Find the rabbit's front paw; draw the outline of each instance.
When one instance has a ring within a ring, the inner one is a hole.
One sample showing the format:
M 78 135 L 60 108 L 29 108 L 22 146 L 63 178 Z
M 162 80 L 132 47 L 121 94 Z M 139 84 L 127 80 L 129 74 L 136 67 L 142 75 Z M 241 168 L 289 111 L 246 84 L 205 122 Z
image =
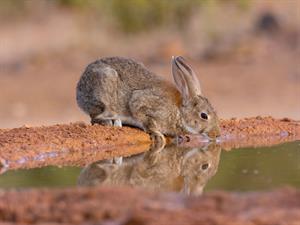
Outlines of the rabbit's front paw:
M 150 133 L 151 141 L 152 139 L 152 144 L 151 149 L 155 149 L 155 151 L 160 151 L 164 148 L 166 144 L 166 140 L 164 136 L 161 132 L 157 131 L 153 131 Z

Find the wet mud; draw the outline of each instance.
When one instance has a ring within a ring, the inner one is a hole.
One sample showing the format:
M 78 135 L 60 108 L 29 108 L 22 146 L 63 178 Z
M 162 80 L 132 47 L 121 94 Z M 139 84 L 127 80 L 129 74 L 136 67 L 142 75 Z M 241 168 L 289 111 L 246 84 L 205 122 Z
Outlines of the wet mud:
M 63 166 L 67 165 L 78 166 L 83 166 L 96 160 L 107 159 L 116 156 L 127 156 L 145 151 L 150 147 L 150 139 L 147 134 L 138 130 L 126 127 L 121 129 L 114 127 L 106 127 L 98 125 L 91 126 L 83 123 L 74 123 L 67 125 L 58 125 L 43 127 L 24 127 L 6 130 L 0 130 L 0 161 L 2 164 L 2 170 L 8 169 L 31 168 L 40 167 L 50 165 L 56 165 Z
M 65 125 L 60 125 L 37 127 L 29 127 L 25 126 L 20 128 L 0 130 L 0 166 L 3 172 L 8 169 L 31 168 L 53 165 L 66 166 L 82 166 L 98 160 L 106 159 L 118 156 L 128 156 L 146 151 L 150 148 L 151 140 L 147 134 L 139 130 L 126 127 L 121 128 L 113 127 L 106 127 L 98 125 L 91 126 L 81 122 Z M 268 146 L 285 142 L 290 141 L 300 140 L 300 122 L 285 118 L 283 119 L 275 119 L 271 117 L 256 117 L 253 118 L 222 120 L 220 125 L 221 129 L 221 137 L 217 140 L 223 149 L 229 150 L 233 148 L 253 146 Z M 208 141 L 205 137 L 201 136 L 190 135 L 184 138 L 180 145 L 185 146 L 198 146 Z M 178 142 L 178 140 L 169 140 L 172 142 Z
M 9 224 L 96 224 L 132 225 L 136 224 L 143 225 L 160 225 L 171 224 L 175 225 L 192 224 L 231 225 L 260 225 L 283 224 L 295 225 L 299 224 L 300 218 L 300 192 L 295 189 L 288 188 L 275 190 L 270 192 L 262 192 L 239 194 L 240 193 L 212 192 L 199 197 L 186 197 L 182 195 L 173 193 L 165 194 L 160 194 L 138 189 L 122 188 L 109 188 L 96 188 L 58 189 L 50 191 L 46 189 L 17 191 L 13 190 L 0 193 L 0 221 Z
M 259 116 L 255 117 L 242 119 L 238 119 L 234 118 L 229 120 L 221 120 L 221 124 L 222 136 L 230 136 L 230 135 L 238 137 L 257 136 L 267 135 L 270 136 L 298 136 L 299 138 L 300 132 L 300 121 L 296 121 L 288 118 L 277 119 L 270 117 L 264 117 Z
M 229 150 L 233 148 L 250 147 L 258 147 L 269 146 L 297 140 L 300 140 L 300 121 L 296 121 L 288 118 L 277 119 L 270 117 L 264 117 L 259 116 L 251 118 L 223 120 L 221 122 L 222 143 L 221 144 L 223 149 Z
M 299 224 L 300 218 L 300 193 L 298 189 L 288 188 L 264 192 L 233 193 L 221 191 L 208 192 L 200 196 L 187 196 L 183 195 L 185 189 L 179 193 L 170 192 L 166 193 L 156 193 L 156 182 L 148 179 L 152 186 L 146 189 L 127 187 L 116 187 L 99 185 L 92 187 L 79 187 L 63 189 L 25 189 L 17 190 L 9 189 L 0 191 L 0 224 L 101 224 L 130 225 L 139 224 L 143 225 L 176 224 L 244 225 Z M 139 130 L 128 128 L 105 127 L 97 125 L 93 126 L 82 123 L 75 123 L 67 125 L 59 125 L 43 127 L 24 127 L 13 129 L 0 130 L 0 157 L 3 172 L 9 169 L 30 168 L 52 165 L 72 165 L 83 166 L 93 162 L 118 156 L 126 156 L 147 151 L 151 145 L 151 140 L 147 134 Z M 254 118 L 222 120 L 220 125 L 222 134 L 215 144 L 224 149 L 247 146 L 266 146 L 289 141 L 300 140 L 300 122 L 288 119 L 276 119 L 269 117 L 258 117 Z M 183 137 L 182 146 L 198 145 L 205 145 L 207 138 L 196 136 Z M 150 165 L 158 161 L 151 154 L 149 160 L 137 165 L 138 171 L 144 174 L 143 168 L 152 168 Z M 99 182 L 100 177 L 90 178 L 87 169 L 86 174 L 82 173 L 79 181 L 86 182 Z M 169 176 L 164 179 L 166 189 L 177 191 L 178 187 L 182 188 L 182 184 L 169 188 L 168 183 L 174 183 Z M 159 160 L 161 167 L 168 169 L 167 165 L 175 165 L 167 161 Z M 218 150 L 211 160 L 218 161 L 219 155 Z M 205 184 L 206 179 L 203 178 L 203 183 L 202 188 Z M 144 170 L 151 173 L 156 172 L 151 170 Z M 215 173 L 213 166 L 211 176 Z M 87 174 L 89 179 L 84 179 Z M 107 181 L 116 182 L 111 179 Z M 188 193 L 193 189 L 189 188 Z M 165 154 L 160 154 L 162 158 Z M 104 169 L 106 165 L 101 165 Z

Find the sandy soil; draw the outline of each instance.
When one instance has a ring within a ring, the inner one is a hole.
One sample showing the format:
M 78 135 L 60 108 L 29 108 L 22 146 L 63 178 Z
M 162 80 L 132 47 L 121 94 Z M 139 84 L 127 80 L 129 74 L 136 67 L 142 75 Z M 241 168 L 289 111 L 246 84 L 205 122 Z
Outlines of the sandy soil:
M 139 130 L 126 127 L 121 128 L 111 127 L 106 127 L 98 125 L 91 126 L 81 122 L 68 125 L 61 125 L 38 127 L 25 127 L 3 130 L 0 129 L 0 161 L 2 165 L 2 170 L 10 169 L 29 168 L 51 165 L 59 165 L 82 166 L 98 160 L 110 158 L 116 156 L 126 156 L 143 152 L 149 150 L 151 142 L 149 136 L 145 133 Z M 282 143 L 288 141 L 300 140 L 300 122 L 295 121 L 285 118 L 286 119 L 277 120 L 270 117 L 257 117 L 253 118 L 224 120 L 221 121 L 221 131 L 220 144 L 222 148 L 229 150 L 233 148 L 251 146 L 267 146 Z M 196 146 L 206 140 L 203 136 L 191 136 L 183 138 L 182 146 Z
M 231 225 L 298 225 L 300 220 L 300 191 L 288 188 L 269 192 L 247 193 L 242 195 L 237 193 L 213 192 L 200 197 L 186 197 L 175 193 L 163 194 L 152 193 L 137 189 L 121 188 L 103 188 L 77 188 L 58 190 L 49 190 L 45 189 L 16 191 L 1 191 L 0 196 L 0 221 L 15 224 L 93 224 L 136 225 L 163 225 L 167 224 L 180 225 L 188 224 Z
M 290 141 L 300 140 L 300 121 L 295 121 L 287 118 L 279 119 L 275 119 L 271 117 L 264 117 L 259 116 L 252 118 L 239 119 L 235 119 L 225 120 L 221 121 L 221 130 L 223 142 L 221 145 L 223 149 L 227 149 L 229 150 L 233 148 L 248 147 L 268 146 L 282 143 Z
M 283 1 L 258 1 L 250 11 L 244 14 L 231 8 L 220 9 L 208 18 L 201 14 L 195 20 L 184 32 L 175 32 L 168 29 L 164 30 L 150 31 L 144 34 L 127 36 L 115 33 L 102 24 L 96 24 L 71 12 L 50 10 L 45 13 L 41 13 L 38 18 L 26 17 L 16 23 L 1 23 L 0 36 L 1 49 L 0 56 L 0 94 L 0 127 L 5 128 L 19 127 L 25 124 L 38 126 L 79 121 L 89 119 L 77 107 L 75 99 L 75 86 L 84 68 L 95 59 L 106 56 L 119 55 L 131 57 L 142 62 L 151 70 L 171 81 L 170 56 L 180 54 L 187 57 L 200 78 L 204 94 L 208 97 L 217 110 L 220 117 L 227 119 L 233 117 L 240 118 L 261 115 L 268 115 L 278 118 L 288 117 L 300 120 L 300 76 L 299 59 L 300 53 L 299 4 L 292 0 Z M 254 32 L 258 17 L 268 5 L 275 14 L 281 25 L 278 33 L 260 33 Z
M 24 127 L 0 131 L 0 160 L 5 167 L 14 168 L 26 168 L 38 167 L 48 165 L 68 165 L 81 166 L 93 161 L 110 158 L 119 155 L 128 155 L 140 153 L 149 149 L 150 139 L 147 134 L 135 129 L 125 127 L 125 128 L 108 127 L 97 125 L 92 126 L 81 123 L 75 123 L 68 125 L 58 125 L 46 127 Z

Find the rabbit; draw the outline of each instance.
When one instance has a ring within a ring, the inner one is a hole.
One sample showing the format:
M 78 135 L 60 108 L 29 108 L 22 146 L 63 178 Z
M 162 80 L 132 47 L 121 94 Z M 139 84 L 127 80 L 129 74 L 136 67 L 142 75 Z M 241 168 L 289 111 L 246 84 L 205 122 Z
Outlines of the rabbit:
M 175 137 L 179 135 L 192 134 L 207 134 L 210 138 L 214 138 L 220 135 L 218 118 L 213 106 L 209 103 L 208 99 L 203 96 L 200 88 L 200 84 L 195 73 L 180 55 L 172 58 L 172 73 L 175 85 L 150 71 L 142 64 L 129 58 L 119 57 L 109 57 L 100 59 L 88 65 L 80 79 L 77 85 L 76 91 L 76 95 L 78 106 L 91 117 L 91 124 L 98 123 L 104 125 L 110 125 L 114 124 L 118 126 L 126 125 L 140 128 L 149 133 L 154 140 L 165 143 L 165 136 Z
M 137 157 L 131 157 L 125 158 L 122 165 L 117 165 L 108 163 L 104 160 L 95 162 L 89 165 L 82 170 L 78 178 L 78 185 L 83 186 L 107 185 L 112 186 L 136 186 L 158 191 L 172 191 L 181 192 L 188 195 L 201 195 L 205 186 L 209 179 L 215 175 L 217 171 L 221 152 L 221 146 L 211 141 L 206 147 L 189 148 L 181 147 L 174 145 L 170 145 L 161 151 L 156 150 L 154 144 L 150 150 L 146 152 L 141 156 Z

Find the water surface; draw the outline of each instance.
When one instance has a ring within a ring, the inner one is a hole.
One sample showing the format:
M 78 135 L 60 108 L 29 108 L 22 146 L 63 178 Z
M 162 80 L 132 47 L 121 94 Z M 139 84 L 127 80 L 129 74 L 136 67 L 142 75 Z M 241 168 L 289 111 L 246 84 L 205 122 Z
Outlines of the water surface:
M 87 166 L 80 174 L 82 168 L 74 167 L 49 167 L 11 171 L 6 172 L 0 176 L 0 188 L 50 187 L 59 187 L 76 186 L 79 178 L 80 185 L 100 185 L 137 186 L 158 191 L 170 191 L 181 192 L 189 194 L 193 193 L 198 194 L 203 191 L 219 190 L 242 191 L 267 190 L 284 186 L 291 186 L 300 188 L 300 141 L 287 143 L 271 147 L 233 149 L 230 151 L 221 150 L 219 146 L 215 144 L 203 147 L 193 148 L 186 148 L 174 146 L 169 146 L 160 152 L 151 151 L 135 156 L 125 158 L 122 165 L 113 164 L 108 161 L 99 161 Z

